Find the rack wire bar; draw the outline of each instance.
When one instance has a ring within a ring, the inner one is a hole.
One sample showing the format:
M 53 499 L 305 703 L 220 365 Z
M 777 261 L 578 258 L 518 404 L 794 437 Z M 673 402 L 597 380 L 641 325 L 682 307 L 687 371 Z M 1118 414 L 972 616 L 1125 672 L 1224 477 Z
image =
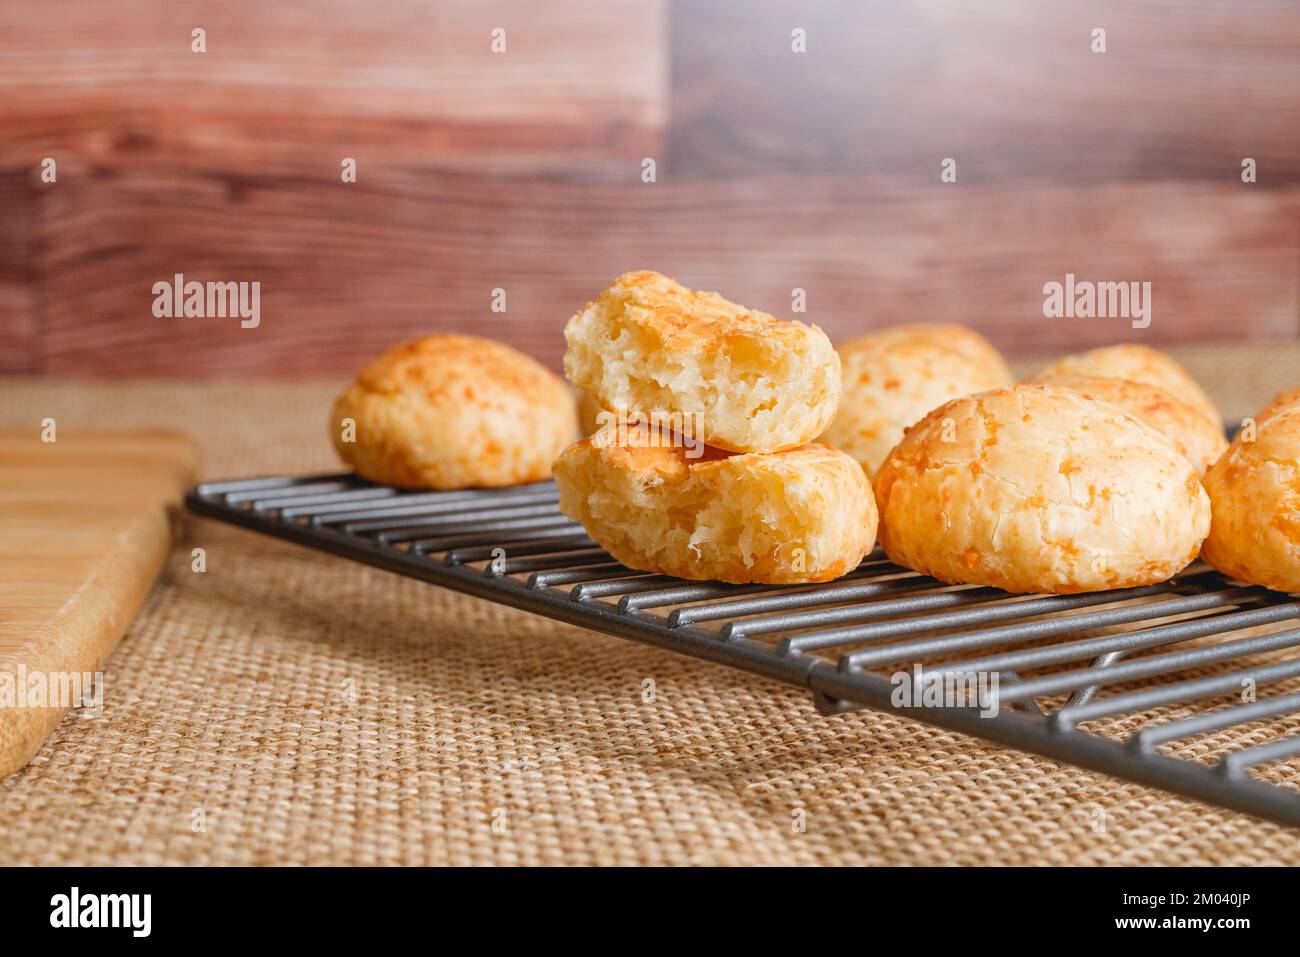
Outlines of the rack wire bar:
M 1214 764 L 1164 753 L 1163 746 L 1300 715 L 1300 693 L 1288 687 L 1260 700 L 1244 700 L 1243 691 L 1300 678 L 1300 598 L 1233 582 L 1198 564 L 1164 585 L 1069 596 L 1015 596 L 991 588 L 947 585 L 892 564 L 878 552 L 838 581 L 817 585 L 773 586 L 694 582 L 639 571 L 620 565 L 560 511 L 551 481 L 495 490 L 426 492 L 377 485 L 347 474 L 205 482 L 188 493 L 186 506 L 196 514 L 569 623 L 808 688 L 819 710 L 830 715 L 866 706 L 1282 823 L 1300 827 L 1300 767 L 1281 783 L 1267 783 L 1250 770 L 1300 758 L 1300 735 L 1284 733 L 1267 740 L 1244 736 Z M 928 703 L 922 691 L 933 680 L 989 679 L 986 696 Z M 1122 731 L 1081 728 L 1082 723 L 1123 721 Z

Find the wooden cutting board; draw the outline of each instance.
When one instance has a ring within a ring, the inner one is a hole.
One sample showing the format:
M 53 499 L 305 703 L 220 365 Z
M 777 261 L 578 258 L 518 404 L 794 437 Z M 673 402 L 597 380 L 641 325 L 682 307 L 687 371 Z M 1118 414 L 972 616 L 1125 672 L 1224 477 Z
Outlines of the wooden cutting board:
M 180 434 L 161 432 L 77 432 L 60 427 L 53 442 L 45 442 L 39 427 L 23 433 L 0 432 L 0 778 L 25 765 L 68 710 L 67 700 L 81 678 L 101 671 L 163 565 L 177 529 L 183 492 L 193 481 L 195 457 L 191 442 Z M 102 682 L 105 698 L 112 698 L 112 674 Z

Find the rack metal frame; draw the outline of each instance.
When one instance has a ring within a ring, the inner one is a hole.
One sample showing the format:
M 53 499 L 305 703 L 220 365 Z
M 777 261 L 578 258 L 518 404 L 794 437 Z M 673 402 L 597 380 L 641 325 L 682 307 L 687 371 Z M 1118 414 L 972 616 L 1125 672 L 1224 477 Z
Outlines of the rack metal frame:
M 493 490 L 419 492 L 372 484 L 351 474 L 206 482 L 188 493 L 186 507 L 197 514 L 554 619 L 736 668 L 809 689 L 820 711 L 830 714 L 867 706 L 1295 827 L 1300 825 L 1300 790 L 1252 778 L 1250 769 L 1300 756 L 1300 734 L 1234 750 L 1213 765 L 1162 754 L 1161 745 L 1300 712 L 1300 692 L 1240 702 L 1245 682 L 1260 687 L 1300 676 L 1300 627 L 1235 638 L 1235 631 L 1300 620 L 1300 598 L 1235 583 L 1199 565 L 1169 583 L 1121 591 L 1063 596 L 1013 596 L 992 588 L 945 585 L 870 555 L 854 573 L 831 583 L 790 587 L 693 582 L 631 570 L 615 561 L 559 511 L 553 482 Z M 915 694 L 936 673 L 997 675 L 997 714 L 977 703 L 936 706 L 894 704 L 902 674 Z M 1079 727 L 1088 722 L 1142 713 L 1173 704 L 1223 705 L 1234 695 L 1238 702 L 1172 720 L 1151 720 L 1122 740 Z M 1178 672 L 1209 669 L 1211 673 L 1179 679 Z M 1086 633 L 1124 626 L 1099 638 Z M 1269 653 L 1266 664 L 1244 660 Z M 1107 695 L 1103 689 L 1138 686 Z

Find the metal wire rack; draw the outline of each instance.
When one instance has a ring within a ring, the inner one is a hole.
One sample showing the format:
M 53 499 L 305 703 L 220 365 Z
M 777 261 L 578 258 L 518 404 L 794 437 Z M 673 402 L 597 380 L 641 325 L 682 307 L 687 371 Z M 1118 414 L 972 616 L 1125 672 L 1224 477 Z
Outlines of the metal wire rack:
M 1256 776 L 1259 768 L 1300 756 L 1294 718 L 1300 714 L 1300 682 L 1300 599 L 1234 583 L 1199 564 L 1164 585 L 1071 596 L 1014 596 L 992 588 L 946 585 L 892 564 L 879 552 L 833 583 L 788 587 L 691 582 L 632 570 L 616 562 L 559 511 L 553 482 L 494 490 L 419 492 L 372 484 L 351 475 L 269 478 L 201 484 L 187 496 L 187 506 L 198 514 L 560 620 L 806 687 L 825 714 L 865 707 L 897 713 L 1019 749 L 1294 826 L 1300 826 L 1300 771 L 1269 784 Z M 925 688 L 957 690 L 961 681 L 981 680 L 989 692 L 996 675 L 996 697 L 925 700 Z M 1166 753 L 1174 742 L 1184 742 L 1182 758 Z

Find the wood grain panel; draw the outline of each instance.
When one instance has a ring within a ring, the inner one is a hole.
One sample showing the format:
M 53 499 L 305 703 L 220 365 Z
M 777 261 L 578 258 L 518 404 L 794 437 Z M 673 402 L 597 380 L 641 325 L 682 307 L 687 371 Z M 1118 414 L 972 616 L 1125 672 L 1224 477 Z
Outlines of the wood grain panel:
M 36 372 L 39 366 L 39 315 L 34 276 L 37 208 L 40 188 L 32 171 L 0 171 L 0 373 Z
M 937 179 L 941 158 L 956 157 L 961 182 L 1037 176 L 1063 184 L 1125 179 L 1202 178 L 1226 183 L 1239 181 L 1241 158 L 1258 160 L 1260 186 L 1300 183 L 1300 16 L 1294 3 L 1271 0 L 1167 0 L 1135 4 L 1126 0 L 912 0 L 875 4 L 839 0 L 800 5 L 782 0 L 676 0 L 673 17 L 673 121 L 670 155 L 678 176 L 837 169 L 903 176 L 923 182 Z M 807 53 L 791 53 L 791 29 L 807 30 Z M 1107 30 L 1107 52 L 1091 52 L 1091 30 Z
M 596 184 L 411 172 L 347 186 L 336 182 L 141 172 L 78 180 L 47 196 L 39 273 L 46 312 L 46 370 L 55 373 L 138 374 L 238 374 L 348 372 L 393 341 L 437 330 L 466 330 L 507 340 L 558 367 L 563 321 L 619 271 L 651 267 L 787 317 L 792 287 L 806 288 L 810 318 L 841 339 L 877 325 L 917 320 L 969 322 L 1012 351 L 1074 348 L 1125 340 L 1161 343 L 1296 336 L 1299 191 L 1178 182 L 1063 188 L 1046 184 L 924 187 L 852 177 L 752 177 L 708 182 Z M 1081 279 L 1153 282 L 1154 317 L 1150 329 L 1134 331 L 1125 320 L 1044 320 L 1042 287 L 1071 271 Z M 154 319 L 151 286 L 178 272 L 192 280 L 261 281 L 261 327 L 243 330 L 231 319 Z M 507 313 L 489 310 L 494 287 L 507 289 Z
M 0 7 L 0 166 L 35 164 L 43 154 L 58 156 L 69 174 L 119 166 L 215 169 L 247 174 L 297 172 L 338 177 L 341 157 L 355 157 L 362 175 L 392 165 L 564 173 L 622 171 L 661 149 L 667 104 L 666 0 L 552 0 L 542 9 L 528 0 L 314 0 L 310 3 L 126 0 L 53 6 L 41 0 L 9 0 Z M 492 29 L 506 29 L 506 52 L 494 54 L 489 47 Z M 207 30 L 207 53 L 191 52 L 191 29 Z

